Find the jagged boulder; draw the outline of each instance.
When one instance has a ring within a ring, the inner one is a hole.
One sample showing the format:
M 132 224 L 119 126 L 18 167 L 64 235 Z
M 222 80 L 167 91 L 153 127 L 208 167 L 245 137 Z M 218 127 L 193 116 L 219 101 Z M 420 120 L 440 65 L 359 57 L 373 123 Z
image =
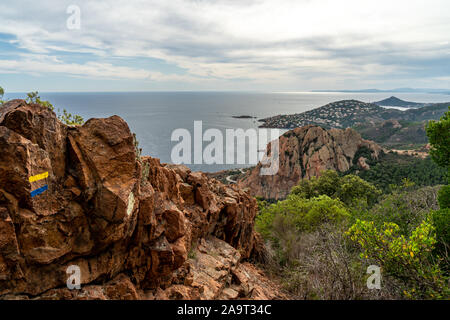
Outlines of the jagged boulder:
M 261 240 L 254 231 L 254 220 L 257 208 L 256 201 L 247 193 L 235 187 L 226 186 L 200 172 L 194 172 L 183 166 L 161 164 L 158 159 L 138 156 L 134 138 L 127 125 L 120 117 L 115 116 L 105 119 L 91 119 L 82 126 L 68 127 L 61 123 L 53 112 L 44 107 L 19 100 L 13 100 L 0 107 L 0 244 L 0 299 L 143 299 L 166 298 L 256 298 L 266 292 L 266 297 L 277 297 L 276 292 L 271 295 L 263 289 L 264 284 L 273 290 L 271 282 L 253 270 L 252 282 L 263 281 L 256 293 L 230 288 L 232 274 L 245 267 L 242 260 L 263 255 L 264 249 Z M 67 270 L 70 265 L 78 266 L 81 272 L 82 290 L 66 289 Z M 220 276 L 211 273 L 215 258 L 208 252 L 212 247 L 219 253 L 221 266 Z M 30 177 L 47 171 L 49 176 L 37 181 L 30 181 Z M 49 188 L 43 193 L 33 197 L 30 192 L 45 185 Z M 189 256 L 197 252 L 203 264 L 196 264 Z
M 283 199 L 288 195 L 292 187 L 298 184 L 301 179 L 308 179 L 314 176 L 319 176 L 322 171 L 330 169 L 342 172 L 349 170 L 359 149 L 366 148 L 370 151 L 372 157 L 377 158 L 382 148 L 372 141 L 365 140 L 354 130 L 350 128 L 344 129 L 334 129 L 326 130 L 321 127 L 313 125 L 300 127 L 287 132 L 279 138 L 279 171 L 274 175 L 260 175 L 261 162 L 253 169 L 248 171 L 245 176 L 238 181 L 238 186 L 242 188 L 248 188 L 254 196 L 260 196 L 267 199 Z M 360 161 L 362 169 L 369 168 Z M 268 144 L 269 151 L 272 145 Z

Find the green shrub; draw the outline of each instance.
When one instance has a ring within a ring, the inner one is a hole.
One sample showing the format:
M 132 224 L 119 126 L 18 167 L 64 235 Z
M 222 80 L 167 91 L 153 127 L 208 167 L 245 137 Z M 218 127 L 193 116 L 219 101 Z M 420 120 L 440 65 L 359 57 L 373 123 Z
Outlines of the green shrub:
M 84 123 L 84 119 L 81 116 L 77 115 L 73 115 L 70 113 L 68 113 L 66 109 L 63 109 L 63 113 L 61 115 L 59 112 L 59 108 L 58 110 L 58 114 L 57 116 L 59 120 L 68 125 L 81 125 Z M 29 103 L 33 103 L 38 104 L 44 107 L 46 107 L 52 111 L 54 111 L 54 106 L 48 101 L 41 100 L 41 99 L 37 91 L 33 92 L 27 93 L 27 96 L 26 101 Z
M 350 174 L 340 178 L 339 185 L 336 195 L 340 200 L 349 205 L 353 206 L 357 204 L 361 201 L 370 206 L 373 205 L 381 194 L 381 191 L 369 183 L 357 176 Z
M 445 209 L 450 208 L 450 185 L 442 186 L 438 193 L 438 199 L 439 205 L 441 209 Z
M 256 220 L 256 226 L 258 231 L 266 238 L 273 238 L 274 233 L 282 233 L 284 226 L 293 226 L 295 232 L 312 231 L 320 225 L 324 223 L 337 223 L 349 217 L 349 213 L 342 202 L 337 199 L 332 199 L 328 196 L 324 195 L 310 199 L 306 199 L 294 194 L 289 195 L 287 199 L 262 209 Z
M 407 183 L 402 186 L 395 188 L 392 193 L 382 196 L 379 202 L 369 210 L 363 211 L 354 211 L 352 217 L 353 222 L 358 218 L 364 220 L 373 221 L 378 228 L 382 227 L 385 222 L 392 222 L 399 226 L 399 233 L 406 236 L 411 233 L 428 215 L 431 210 L 438 210 L 437 195 L 440 186 L 430 187 L 425 187 L 415 190 Z
M 54 106 L 48 101 L 41 100 L 41 99 L 37 91 L 28 93 L 27 92 L 27 96 L 26 101 L 29 103 L 33 103 L 38 104 L 44 107 L 46 107 L 52 111 L 54 111 Z
M 4 95 L 4 90 L 0 85 L 0 104 L 2 104 L 5 102 L 2 100 Z
M 436 238 L 437 242 L 436 247 L 436 254 L 444 256 L 446 255 L 450 248 L 450 208 L 446 208 L 432 212 L 432 218 L 436 231 Z M 447 264 L 447 270 L 449 267 Z
M 431 147 L 430 153 L 434 161 L 441 166 L 446 168 L 450 170 L 450 106 L 448 107 L 449 111 L 444 114 L 439 121 L 431 121 L 427 124 L 426 131 Z
M 362 203 L 369 206 L 374 204 L 377 198 L 381 195 L 381 191 L 379 190 L 371 184 L 356 176 L 351 174 L 341 177 L 336 171 L 328 170 L 323 172 L 320 177 L 313 177 L 310 179 L 301 180 L 298 185 L 292 188 L 291 193 L 308 199 L 322 195 L 326 195 L 332 198 L 339 199 L 348 206 L 354 207 Z
M 382 228 L 377 228 L 372 221 L 364 221 L 358 219 L 354 225 L 349 229 L 347 235 L 356 243 L 358 243 L 362 250 L 361 257 L 377 263 L 382 267 L 383 271 L 401 281 L 403 294 L 408 298 L 431 299 L 437 299 L 448 298 L 450 293 L 448 286 L 448 278 L 445 277 L 439 266 L 439 263 L 434 260 L 432 253 L 436 243 L 435 228 L 429 219 L 423 221 L 411 234 L 408 238 L 400 234 L 400 227 L 394 223 L 385 223 Z
M 268 201 L 261 197 L 255 197 L 256 200 L 258 205 L 258 212 L 262 212 L 261 211 L 266 208 L 271 204 Z
M 429 157 L 423 159 L 406 155 L 400 155 L 393 153 L 386 153 L 388 154 L 381 155 L 378 162 L 368 170 L 363 170 L 358 172 L 358 176 L 379 188 L 385 193 L 391 192 L 390 185 L 401 185 L 403 179 L 407 178 L 418 187 L 442 184 L 446 184 L 447 180 L 446 175 L 446 170 L 438 165 Z
M 339 176 L 337 172 L 332 170 L 323 171 L 321 177 L 312 177 L 308 180 L 309 179 L 304 179 L 300 181 L 298 185 L 292 188 L 291 193 L 308 199 L 322 195 L 326 195 L 331 197 L 335 195 L 337 190 L 339 180 Z
M 84 119 L 81 116 L 77 115 L 73 115 L 70 113 L 68 113 L 66 109 L 63 109 L 63 114 L 58 114 L 58 118 L 64 123 L 68 125 L 81 125 L 84 123 Z

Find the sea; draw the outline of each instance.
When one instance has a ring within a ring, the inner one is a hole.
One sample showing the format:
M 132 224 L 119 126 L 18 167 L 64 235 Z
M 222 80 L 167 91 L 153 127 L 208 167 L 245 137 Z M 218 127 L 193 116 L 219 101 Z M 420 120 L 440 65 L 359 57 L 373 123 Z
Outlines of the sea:
M 202 121 L 202 133 L 208 129 L 217 129 L 221 131 L 225 140 L 225 129 L 254 129 L 258 131 L 259 119 L 280 114 L 291 114 L 304 112 L 338 100 L 354 99 L 366 102 L 374 102 L 393 96 L 408 101 L 428 103 L 433 102 L 445 102 L 450 101 L 450 95 L 417 93 L 385 93 L 290 92 L 263 93 L 257 92 L 40 92 L 41 99 L 50 101 L 58 110 L 67 109 L 70 113 L 81 115 L 84 119 L 109 117 L 116 114 L 127 121 L 132 132 L 136 134 L 143 155 L 147 155 L 158 158 L 164 163 L 172 163 L 172 150 L 180 141 L 171 141 L 172 133 L 177 129 L 187 129 L 192 135 L 192 149 L 194 144 L 194 121 Z M 186 163 L 187 166 L 196 171 L 213 172 L 223 170 L 247 167 L 255 164 L 246 162 L 245 164 L 231 163 L 216 163 L 212 164 L 200 163 Z M 26 93 L 6 93 L 5 99 L 26 98 Z M 253 118 L 235 118 L 232 116 L 245 116 Z M 202 142 L 204 147 L 210 142 Z M 223 144 L 225 149 L 226 143 L 224 139 Z M 285 133 L 282 129 L 279 134 Z M 248 146 L 246 153 L 250 150 Z

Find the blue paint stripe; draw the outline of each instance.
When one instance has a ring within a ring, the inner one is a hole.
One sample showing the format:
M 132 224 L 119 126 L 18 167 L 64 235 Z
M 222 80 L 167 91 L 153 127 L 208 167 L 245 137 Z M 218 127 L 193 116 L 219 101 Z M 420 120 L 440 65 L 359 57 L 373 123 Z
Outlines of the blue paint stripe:
M 46 185 L 42 187 L 32 191 L 31 193 L 31 197 L 37 196 L 37 195 L 41 194 L 47 190 L 48 190 L 48 185 Z

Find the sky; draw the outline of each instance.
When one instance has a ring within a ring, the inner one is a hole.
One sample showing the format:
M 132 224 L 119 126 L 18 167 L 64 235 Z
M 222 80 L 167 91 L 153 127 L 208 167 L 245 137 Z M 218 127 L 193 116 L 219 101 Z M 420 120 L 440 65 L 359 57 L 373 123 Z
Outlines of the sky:
M 36 90 L 43 92 L 72 91 L 268 91 L 294 91 L 413 87 L 450 89 L 450 0 L 379 0 L 375 1 L 361 0 L 239 0 L 235 1 L 215 0 L 94 0 L 43 0 L 37 1 L 15 0 L 0 0 L 0 85 L 8 92 L 22 92 Z

